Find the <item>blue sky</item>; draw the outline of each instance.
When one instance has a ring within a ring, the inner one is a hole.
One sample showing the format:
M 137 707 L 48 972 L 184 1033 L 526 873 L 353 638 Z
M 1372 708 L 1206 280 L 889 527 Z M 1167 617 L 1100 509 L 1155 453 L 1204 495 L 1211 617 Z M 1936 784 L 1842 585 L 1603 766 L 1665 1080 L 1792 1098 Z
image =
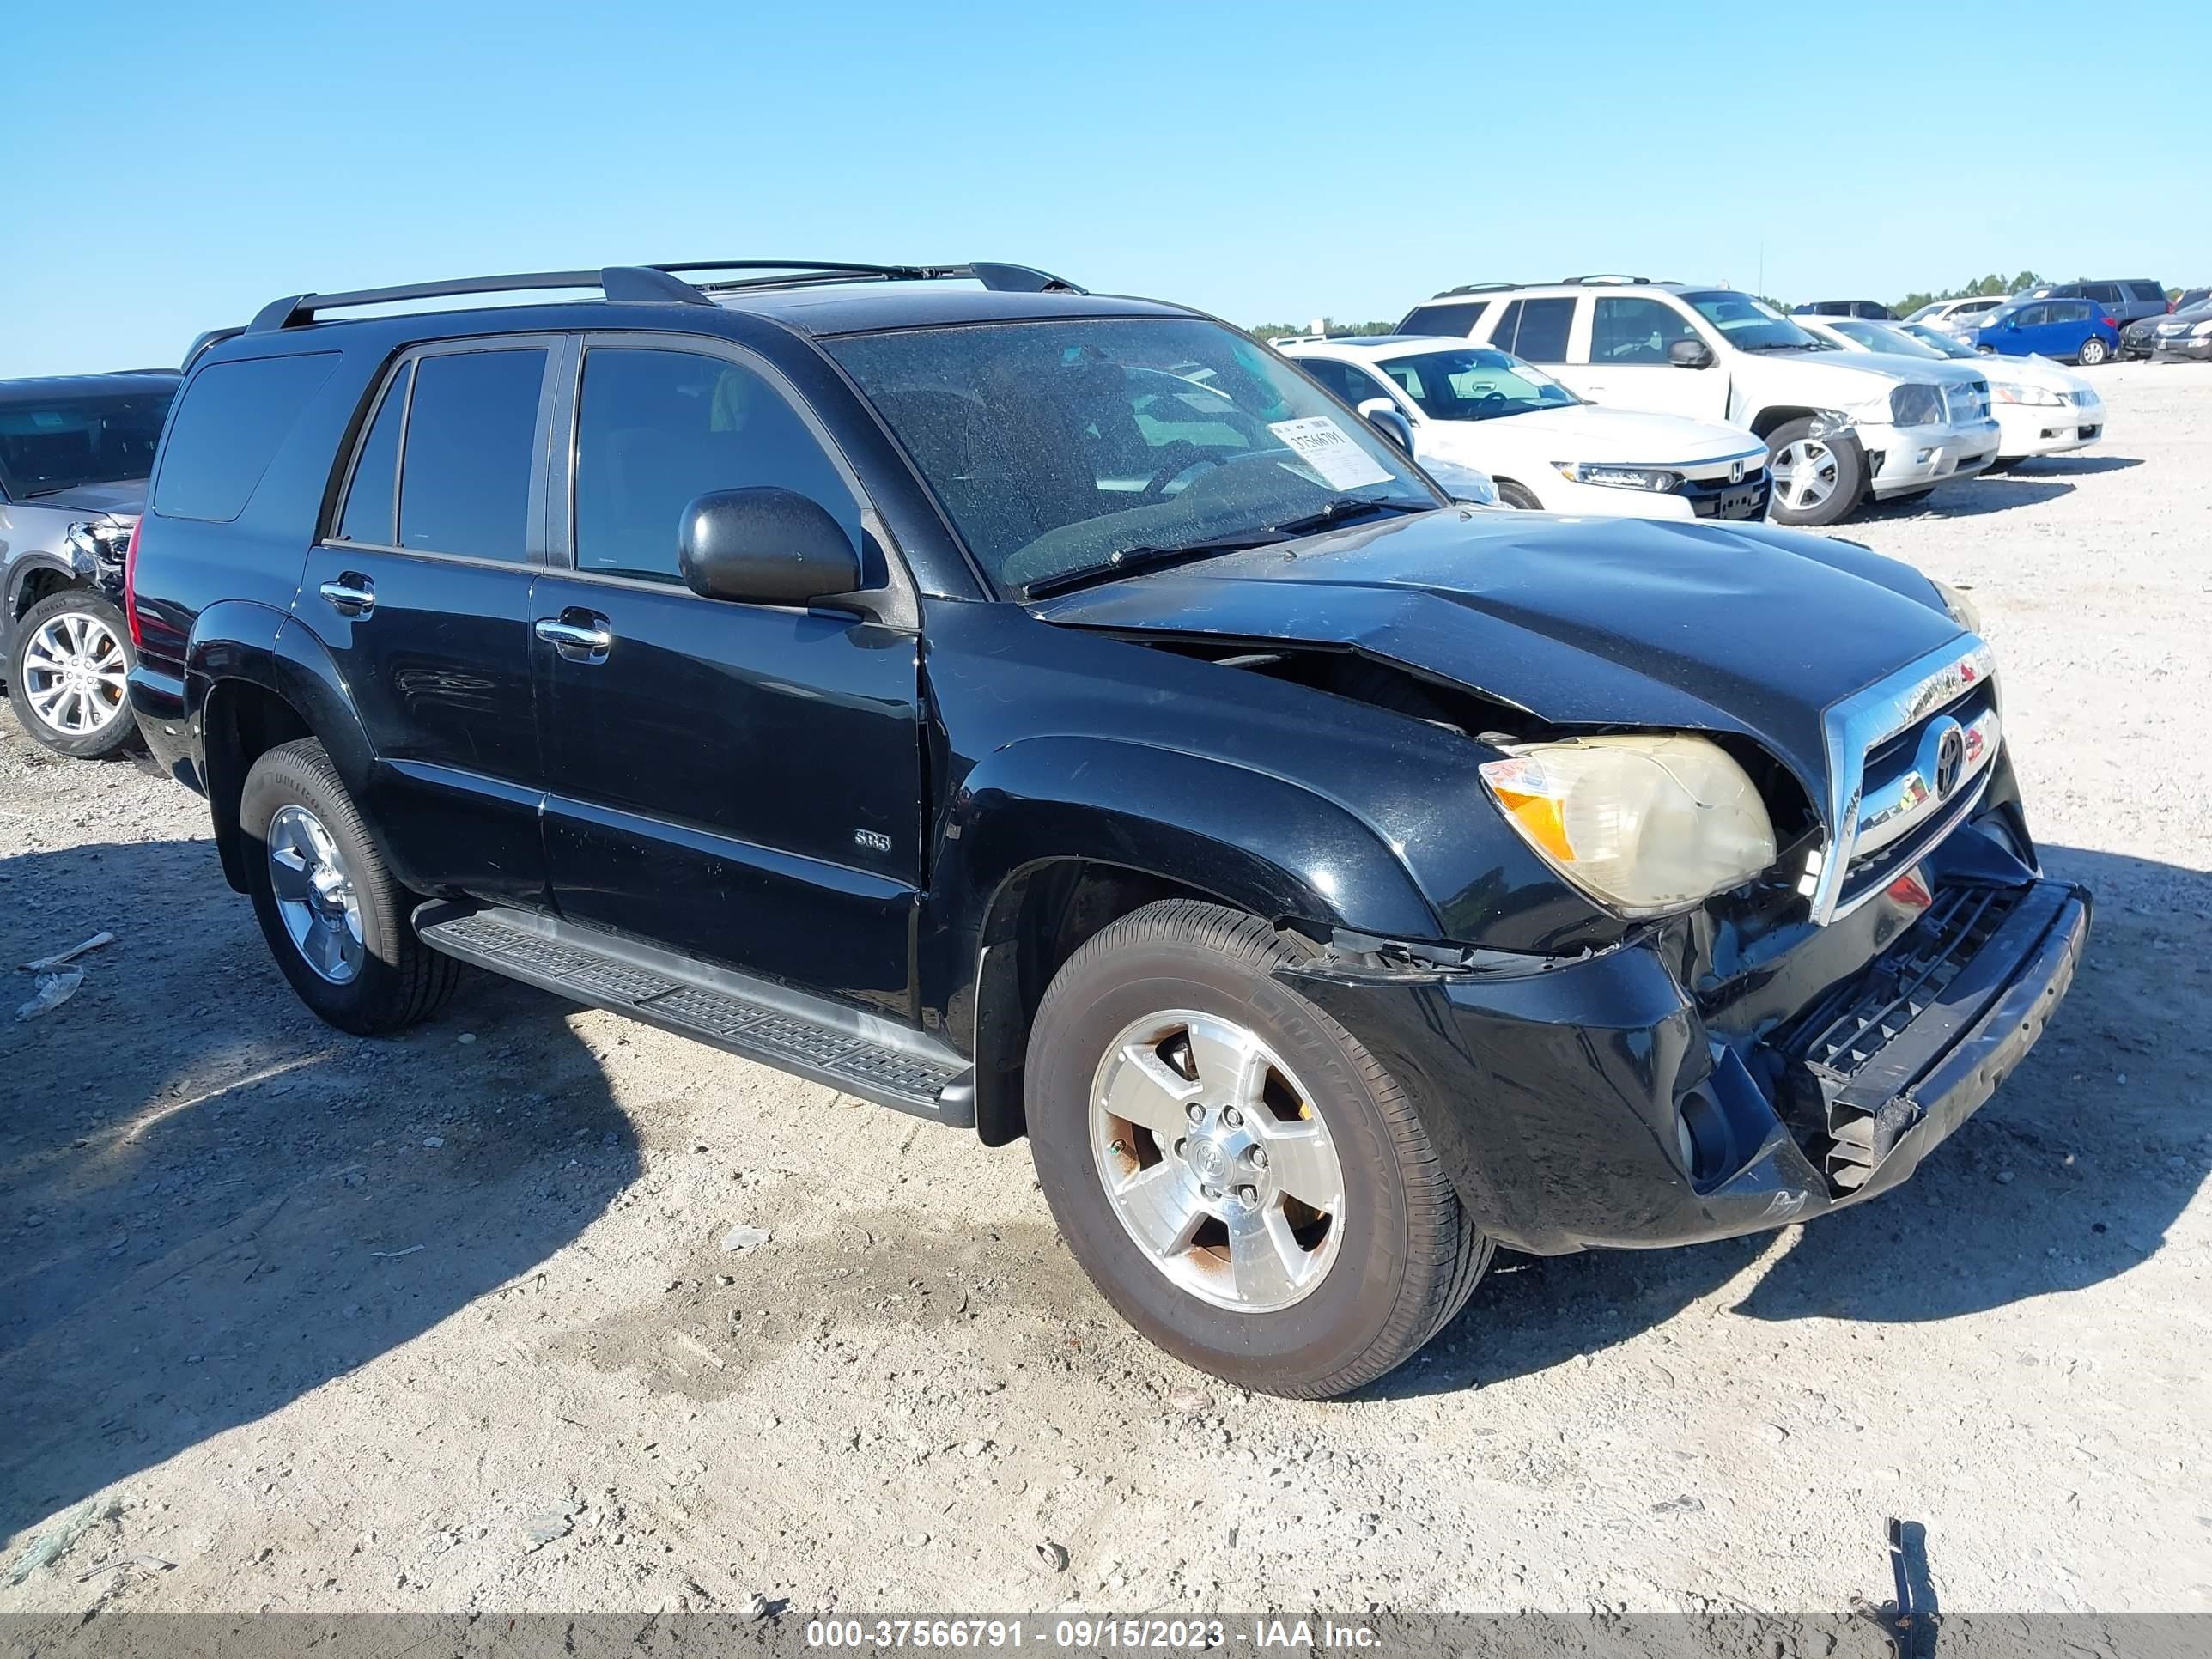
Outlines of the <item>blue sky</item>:
M 1575 5 L 1064 3 L 704 5 L 15 5 L 5 32 L 16 113 L 0 147 L 10 186 L 0 241 L 0 377 L 173 362 L 195 332 L 245 319 L 275 295 L 463 274 L 693 258 L 1003 258 L 1044 265 L 1094 289 L 1177 298 L 1245 322 L 1384 317 L 1454 282 L 1618 270 L 1754 286 L 1788 298 L 1894 295 L 2002 270 L 2212 283 L 2207 163 L 2212 9 L 2197 0 L 2151 0 L 2100 35 L 2095 9 L 2016 0 L 1938 27 L 1943 8 L 1856 3 L 1798 27 L 1769 8 L 1583 0 Z M 2142 36 L 2157 49 L 2123 60 L 2122 42 Z

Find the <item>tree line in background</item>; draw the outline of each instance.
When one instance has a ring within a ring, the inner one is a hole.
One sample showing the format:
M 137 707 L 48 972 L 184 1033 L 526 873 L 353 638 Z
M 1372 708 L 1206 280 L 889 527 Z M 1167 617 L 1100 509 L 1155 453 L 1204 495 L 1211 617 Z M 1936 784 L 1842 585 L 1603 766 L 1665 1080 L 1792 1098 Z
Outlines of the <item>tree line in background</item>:
M 1328 331 L 1332 337 L 1370 337 L 1388 335 L 1395 332 L 1398 325 L 1394 322 L 1373 321 L 1353 324 L 1344 324 L 1331 320 Z M 1305 322 L 1254 325 L 1243 331 L 1263 343 L 1285 336 L 1302 336 L 1311 332 L 1311 319 Z
M 2022 270 L 2009 280 L 1993 273 L 1960 288 L 1942 291 L 1913 292 L 1890 305 L 1893 315 L 1907 317 L 1923 305 L 1944 300 L 2009 295 L 2041 284 L 2049 280 L 2031 270 Z M 1304 335 L 1310 331 L 1309 322 L 1255 325 L 1245 331 L 1253 337 L 1262 342 L 1285 336 Z M 1329 332 L 1338 337 L 1370 337 L 1394 333 L 1395 323 L 1376 321 L 1346 325 L 1332 323 Z M 1788 311 L 1787 303 L 1761 295 L 1778 310 Z M 2179 298 L 2181 289 L 2168 289 L 2168 299 Z
M 1902 318 L 1926 304 L 1944 300 L 2001 296 L 2019 293 L 2044 283 L 2048 280 L 2032 271 L 2023 270 L 2009 281 L 1992 273 L 1966 287 L 1942 292 L 1914 292 L 1891 305 L 1892 313 Z

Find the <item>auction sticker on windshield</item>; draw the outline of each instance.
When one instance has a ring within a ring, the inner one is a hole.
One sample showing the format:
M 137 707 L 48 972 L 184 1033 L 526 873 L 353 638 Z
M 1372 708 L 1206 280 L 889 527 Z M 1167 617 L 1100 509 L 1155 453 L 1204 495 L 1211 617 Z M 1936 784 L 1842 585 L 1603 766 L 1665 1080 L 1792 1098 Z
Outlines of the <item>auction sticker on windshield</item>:
M 1342 489 L 1390 482 L 1393 476 L 1356 443 L 1334 421 L 1324 416 L 1271 423 L 1268 429 L 1312 467 L 1331 488 Z

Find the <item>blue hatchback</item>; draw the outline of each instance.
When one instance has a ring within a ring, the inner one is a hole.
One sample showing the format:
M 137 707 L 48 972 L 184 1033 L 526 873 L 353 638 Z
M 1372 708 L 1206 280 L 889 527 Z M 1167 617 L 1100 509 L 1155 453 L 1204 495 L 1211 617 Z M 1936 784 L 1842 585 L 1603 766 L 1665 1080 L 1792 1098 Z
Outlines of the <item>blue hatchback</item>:
M 1991 313 L 1974 337 L 1978 349 L 2008 356 L 2039 355 L 2094 367 L 2118 355 L 2119 337 L 2117 322 L 2094 301 L 2084 299 L 2057 299 L 2015 301 Z

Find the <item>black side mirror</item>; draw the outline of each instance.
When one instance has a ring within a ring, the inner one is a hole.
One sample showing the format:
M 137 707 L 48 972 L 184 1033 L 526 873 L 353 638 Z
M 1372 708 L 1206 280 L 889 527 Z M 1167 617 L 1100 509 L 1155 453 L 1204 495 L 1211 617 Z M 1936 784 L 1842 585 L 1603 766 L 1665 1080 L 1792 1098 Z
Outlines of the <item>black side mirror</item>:
M 1409 459 L 1414 453 L 1414 435 L 1410 423 L 1403 414 L 1382 398 L 1364 400 L 1359 406 L 1359 411 L 1371 426 Z
M 678 570 L 688 587 L 702 597 L 741 602 L 797 605 L 855 591 L 863 581 L 860 556 L 842 526 L 820 505 L 789 489 L 763 487 L 710 492 L 694 499 L 684 510 L 678 537 Z
M 1675 341 L 1668 349 L 1668 360 L 1674 367 L 1686 368 L 1700 368 L 1711 366 L 1715 361 L 1714 354 L 1709 345 L 1700 339 L 1683 339 Z

